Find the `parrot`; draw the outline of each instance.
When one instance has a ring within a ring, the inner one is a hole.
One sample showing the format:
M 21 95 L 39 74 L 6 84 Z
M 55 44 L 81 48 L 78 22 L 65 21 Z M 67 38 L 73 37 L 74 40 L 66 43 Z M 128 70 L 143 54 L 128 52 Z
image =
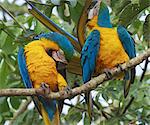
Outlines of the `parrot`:
M 20 46 L 18 53 L 18 64 L 21 76 L 22 76 L 23 81 L 26 88 L 38 88 L 42 87 L 42 88 L 50 91 L 55 92 L 63 90 L 66 90 L 68 87 L 67 83 L 65 79 L 65 75 L 64 77 L 62 76 L 66 74 L 64 73 L 66 72 L 62 70 L 65 69 L 65 66 L 60 69 L 59 64 L 63 64 L 66 65 L 70 61 L 74 54 L 74 48 L 68 39 L 64 36 L 58 33 L 54 32 L 50 32 L 46 33 L 42 33 L 34 37 L 34 41 L 31 42 L 27 44 L 24 48 Z M 40 114 L 42 115 L 45 125 L 60 125 L 60 114 L 62 109 L 63 103 L 62 105 L 63 100 L 50 100 L 45 97 L 41 95 L 37 95 L 39 96 L 33 96 L 32 98 L 35 105 Z
M 88 13 L 89 14 L 83 14 L 88 16 L 86 17 L 81 15 L 79 21 L 82 21 L 83 19 L 87 20 L 79 23 L 78 28 L 82 27 L 81 30 L 82 31 L 86 30 L 83 27 L 83 26 L 88 28 L 88 35 L 86 39 L 84 38 L 85 32 L 80 32 L 83 34 L 77 34 L 80 44 L 82 47 L 81 55 L 81 59 L 82 75 L 84 83 L 88 82 L 91 78 L 94 75 L 98 75 L 104 72 L 105 72 L 108 77 L 109 77 L 110 69 L 115 68 L 113 67 L 119 66 L 121 69 L 121 64 L 126 62 L 135 57 L 136 57 L 136 52 L 135 48 L 134 41 L 124 26 L 120 25 L 119 24 L 117 28 L 113 28 L 113 27 L 110 20 L 109 10 L 107 6 L 100 0 L 93 0 L 89 6 L 85 8 L 88 9 L 83 11 Z M 115 78 L 124 79 L 124 97 L 126 98 L 129 92 L 130 85 L 134 82 L 135 76 L 135 67 L 133 67 L 133 68 L 122 73 Z M 90 117 L 91 115 L 92 110 L 91 107 L 92 107 L 91 100 L 90 92 L 88 92 L 85 98 L 88 105 L 88 111 Z
M 34 6 L 30 1 L 26 0 L 25 0 L 26 2 L 27 4 L 28 2 L 29 8 L 30 9 L 28 9 L 31 14 L 37 19 L 45 26 L 50 30 L 54 32 L 60 33 L 61 34 L 67 37 L 74 47 L 76 55 L 77 56 L 73 56 L 73 57 L 69 62 L 66 67 L 67 71 L 74 74 L 81 75 L 82 75 L 82 71 L 80 63 L 80 57 L 81 47 L 77 38 L 72 35 L 64 30 L 55 23 L 48 17 L 42 13 L 39 9 Z

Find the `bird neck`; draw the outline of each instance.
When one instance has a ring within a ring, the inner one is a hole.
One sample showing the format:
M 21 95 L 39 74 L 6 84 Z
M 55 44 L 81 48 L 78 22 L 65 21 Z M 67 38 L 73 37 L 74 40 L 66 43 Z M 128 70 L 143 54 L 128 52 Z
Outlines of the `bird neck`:
M 100 10 L 99 8 L 98 20 L 97 24 L 101 27 L 112 28 L 112 25 L 110 19 L 109 11 L 107 7 L 104 3 L 101 3 Z
M 97 25 L 98 17 L 99 16 L 94 16 L 87 24 L 87 26 L 90 30 L 97 26 L 99 25 Z

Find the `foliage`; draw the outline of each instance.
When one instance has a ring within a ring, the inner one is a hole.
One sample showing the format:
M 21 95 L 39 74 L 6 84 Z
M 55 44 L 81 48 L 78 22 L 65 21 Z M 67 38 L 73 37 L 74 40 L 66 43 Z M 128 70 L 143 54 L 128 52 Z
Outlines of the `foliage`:
M 26 4 L 22 2 L 21 5 L 17 3 L 20 0 L 14 0 L 10 3 L 9 1 L 5 0 L 0 2 L 0 5 L 4 6 L 5 8 L 9 8 L 9 12 L 13 15 L 12 17 L 3 9 L 0 10 L 0 77 L 0 88 L 17 88 L 24 87 L 19 73 L 17 62 L 17 53 L 19 46 L 23 46 L 32 40 L 32 36 L 40 33 L 44 31 L 49 32 L 46 28 L 28 13 Z M 109 125 L 116 124 L 130 124 L 128 123 L 137 124 L 150 124 L 150 100 L 150 91 L 149 70 L 142 83 L 139 83 L 139 77 L 136 78 L 136 82 L 132 85 L 129 96 L 125 100 L 123 97 L 123 83 L 120 81 L 111 81 L 104 84 L 100 86 L 93 92 L 95 96 L 94 115 L 94 119 L 93 124 L 97 125 L 101 123 Z M 149 0 L 103 0 L 109 5 L 112 10 L 111 14 L 111 18 L 115 27 L 119 23 L 126 26 L 136 40 L 136 48 L 139 53 L 143 52 L 146 47 L 147 49 L 147 42 L 149 42 L 149 31 L 150 19 L 145 24 L 142 18 L 147 16 L 150 11 L 150 4 Z M 39 4 L 39 2 L 35 0 L 33 3 L 44 13 L 60 26 L 67 31 L 75 35 L 76 34 L 75 30 L 82 8 L 84 4 L 85 0 L 44 0 L 41 2 L 46 2 L 46 5 Z M 70 107 L 67 114 L 62 114 L 61 120 L 63 125 L 71 124 L 75 125 L 83 119 L 84 124 L 89 125 L 89 120 L 85 112 L 86 106 L 82 96 L 78 96 Z M 0 97 L 0 124 L 3 124 L 7 121 L 12 119 L 14 114 L 17 110 L 22 102 L 22 100 L 26 100 L 26 97 Z M 19 124 L 28 125 L 30 124 L 35 125 L 43 125 L 42 120 L 35 109 L 32 108 L 27 110 L 22 114 L 21 113 L 15 121 L 13 125 L 21 125 Z M 81 83 L 81 78 L 78 76 L 72 74 L 68 74 L 68 79 L 70 86 L 74 86 L 77 82 Z M 57 11 L 59 16 L 59 18 L 52 14 L 52 9 L 53 11 L 55 7 Z M 131 100 L 131 98 L 134 98 L 130 106 L 126 109 L 127 105 Z M 144 26 L 144 33 L 143 30 L 143 24 Z M 104 102 L 106 103 L 104 106 Z

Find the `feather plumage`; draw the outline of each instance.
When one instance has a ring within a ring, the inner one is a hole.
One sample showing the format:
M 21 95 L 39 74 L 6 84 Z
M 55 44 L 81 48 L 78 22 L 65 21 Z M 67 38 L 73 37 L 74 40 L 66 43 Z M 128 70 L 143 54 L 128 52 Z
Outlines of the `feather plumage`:
M 121 42 L 124 48 L 124 49 L 128 55 L 131 60 L 133 58 L 136 57 L 136 53 L 135 48 L 134 41 L 130 35 L 127 31 L 123 26 L 119 25 L 117 28 L 118 35 Z M 124 89 L 124 96 L 126 97 L 128 95 L 130 87 L 131 84 L 134 83 L 135 75 L 136 71 L 134 66 L 133 68 L 126 72 L 125 75 L 124 80 L 125 78 Z
M 96 30 L 93 30 L 88 37 L 83 48 L 82 47 L 81 58 L 82 74 L 83 79 L 84 83 L 88 82 L 90 80 L 95 68 L 96 64 L 96 59 L 99 51 L 100 43 L 99 44 L 100 38 L 100 32 Z M 88 113 L 90 118 L 92 118 L 92 97 L 90 93 L 91 92 L 87 92 L 85 95 L 85 99 L 88 107 Z
M 18 55 L 18 62 L 21 75 L 24 83 L 27 88 L 33 88 L 31 87 L 37 88 L 41 87 L 41 83 L 45 83 L 49 86 L 51 91 L 58 91 L 63 90 L 66 86 L 67 88 L 67 84 L 64 78 L 59 74 L 57 70 L 56 63 L 53 59 L 53 58 L 48 55 L 47 50 L 51 49 L 56 51 L 60 49 L 66 49 L 61 47 L 64 45 L 71 45 L 66 47 L 71 47 L 71 52 L 75 52 L 71 44 L 67 44 L 66 42 L 70 42 L 66 39 L 62 37 L 64 36 L 57 34 L 59 39 L 58 38 L 55 42 L 51 39 L 41 38 L 38 40 L 33 41 L 30 43 L 26 45 L 24 49 L 20 48 Z M 60 124 L 59 117 L 59 109 L 62 110 L 58 107 L 62 101 L 60 102 L 59 102 L 55 100 L 48 100 L 48 99 L 40 95 L 34 98 L 33 97 L 35 105 L 43 117 L 45 125 L 51 125 L 53 124 L 58 125 Z M 68 59 L 68 60 L 72 59 L 70 53 L 68 56 L 66 52 L 65 55 Z M 59 42 L 61 41 L 65 43 L 63 45 L 62 42 L 60 46 Z M 62 104 L 61 107 L 62 109 Z
M 99 52 L 94 55 L 88 51 L 93 50 L 93 54 L 95 49 L 92 45 L 95 44 L 91 42 L 90 44 L 87 42 L 91 35 L 91 34 L 88 36 L 86 41 L 81 52 L 85 54 L 83 55 L 82 53 L 81 58 L 81 62 L 83 73 L 83 81 L 87 81 L 86 82 L 90 80 L 93 73 L 97 74 L 97 75 L 103 72 L 104 72 L 105 69 L 109 69 L 113 68 L 119 64 L 125 63 L 126 62 L 130 59 L 134 57 L 135 57 L 135 49 L 133 40 L 126 30 L 126 29 L 121 26 L 118 27 L 118 29 L 112 27 L 112 25 L 110 19 L 109 11 L 106 5 L 102 2 L 101 1 L 99 12 L 98 10 L 98 15 L 94 16 L 93 17 L 87 24 L 87 26 L 89 29 L 91 33 L 96 30 L 100 33 L 99 46 L 100 46 L 99 51 Z M 126 97 L 129 91 L 130 85 L 130 83 L 133 83 L 135 76 L 135 68 L 131 69 L 131 70 L 121 74 L 121 76 L 119 76 L 119 79 L 124 77 L 125 85 L 124 93 L 125 97 Z M 81 23 L 80 24 L 85 25 L 85 22 Z M 95 66 L 92 64 L 96 64 Z

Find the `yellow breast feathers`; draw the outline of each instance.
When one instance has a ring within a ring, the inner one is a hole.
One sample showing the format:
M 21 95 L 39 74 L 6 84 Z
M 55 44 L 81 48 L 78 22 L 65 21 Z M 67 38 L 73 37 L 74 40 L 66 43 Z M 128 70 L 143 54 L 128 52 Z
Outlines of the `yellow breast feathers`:
M 95 27 L 100 31 L 100 48 L 99 55 L 97 59 L 97 64 L 96 69 L 97 71 L 101 71 L 106 68 L 112 68 L 118 65 L 119 64 L 121 64 L 128 61 L 129 59 L 129 58 L 124 49 L 121 42 L 120 41 L 118 37 L 117 31 L 114 29 L 107 28 L 103 28 L 99 27 L 100 28 Z
M 34 41 L 25 46 L 25 53 L 27 68 L 30 76 L 31 82 L 32 80 L 33 86 L 38 89 L 43 82 L 49 85 L 52 91 L 57 91 L 58 87 L 58 75 L 56 67 L 56 63 L 55 62 L 46 52 L 47 49 L 49 48 L 49 49 L 53 48 L 53 50 L 58 50 L 59 48 L 57 44 L 53 42 L 50 42 L 45 39 L 41 39 L 41 40 Z

